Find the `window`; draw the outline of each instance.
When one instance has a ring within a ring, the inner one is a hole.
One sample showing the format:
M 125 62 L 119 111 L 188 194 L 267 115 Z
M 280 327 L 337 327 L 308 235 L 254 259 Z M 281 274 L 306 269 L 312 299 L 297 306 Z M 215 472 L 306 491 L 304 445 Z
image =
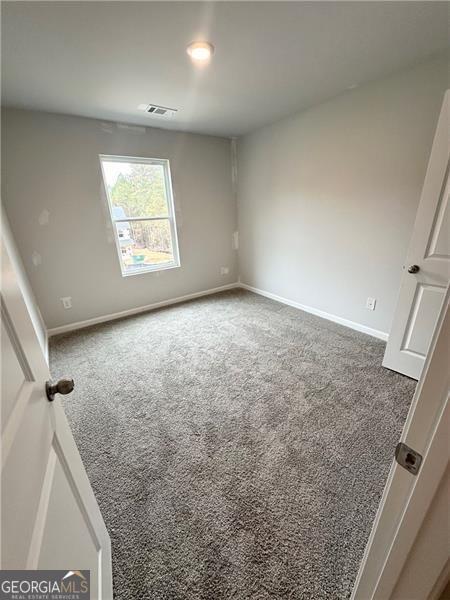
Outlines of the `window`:
M 171 268 L 180 266 L 169 164 L 167 160 L 111 156 L 101 155 L 100 159 L 104 181 L 121 269 L 123 276 Z

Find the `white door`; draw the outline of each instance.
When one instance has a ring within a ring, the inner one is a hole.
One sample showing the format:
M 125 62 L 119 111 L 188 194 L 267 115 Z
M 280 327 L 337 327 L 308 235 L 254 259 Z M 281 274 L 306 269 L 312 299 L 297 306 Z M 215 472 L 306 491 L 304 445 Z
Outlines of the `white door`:
M 450 102 L 450 91 L 447 91 L 444 100 L 433 144 L 411 241 L 407 256 L 398 302 L 383 361 L 384 366 L 419 380 L 429 347 L 433 330 L 435 325 L 450 277 L 450 231 L 449 198 Z
M 69 427 L 58 394 L 52 403 L 47 399 L 45 386 L 50 377 L 49 370 L 19 286 L 16 274 L 2 236 L 1 347 L 2 373 L 1 400 L 1 550 L 0 569 L 90 570 L 91 599 L 112 600 L 111 547 L 107 531 Z
M 412 558 L 411 551 L 441 483 L 445 481 L 449 460 L 450 411 L 449 400 L 450 372 L 449 368 L 450 330 L 450 290 L 447 289 L 425 363 L 423 375 L 418 383 L 400 441 L 423 457 L 418 473 L 413 474 L 394 460 L 388 478 L 350 600 L 391 600 L 398 597 L 395 588 L 404 569 Z M 415 588 L 414 595 L 402 596 L 404 600 L 413 598 L 428 599 L 439 597 L 446 583 L 445 576 L 448 563 L 448 544 L 435 538 L 430 545 L 429 554 L 422 557 L 417 570 L 409 574 L 411 588 Z M 449 524 L 444 517 L 440 528 L 448 533 Z M 414 454 L 408 464 L 413 464 Z

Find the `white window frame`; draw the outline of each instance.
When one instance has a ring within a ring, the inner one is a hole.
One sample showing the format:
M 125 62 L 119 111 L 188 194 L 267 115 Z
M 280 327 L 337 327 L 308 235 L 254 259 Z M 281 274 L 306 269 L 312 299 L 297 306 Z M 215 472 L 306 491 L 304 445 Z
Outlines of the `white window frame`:
M 180 267 L 180 260 L 177 231 L 175 213 L 173 192 L 169 160 L 152 158 L 111 155 L 100 154 L 99 158 L 104 186 L 112 225 L 118 258 L 122 276 L 125 277 Z M 151 217 L 128 217 L 121 219 L 115 219 L 113 215 L 113 205 L 110 197 L 102 162 L 123 162 L 141 164 L 159 165 L 163 167 L 168 213 L 167 215 Z M 169 221 L 172 242 L 173 260 L 169 262 L 151 265 L 130 271 L 127 271 L 123 264 L 120 243 L 116 223 L 138 221 L 159 221 L 164 220 Z

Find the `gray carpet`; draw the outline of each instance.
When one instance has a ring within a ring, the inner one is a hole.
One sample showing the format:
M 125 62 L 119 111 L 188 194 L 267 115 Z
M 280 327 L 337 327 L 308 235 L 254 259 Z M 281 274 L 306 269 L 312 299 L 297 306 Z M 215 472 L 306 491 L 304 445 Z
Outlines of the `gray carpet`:
M 64 406 L 112 539 L 115 598 L 119 600 L 208 600 L 343 599 L 349 596 L 416 382 L 380 367 L 385 346 L 381 341 L 239 289 L 51 339 L 51 368 L 53 376 L 73 375 L 77 389 Z

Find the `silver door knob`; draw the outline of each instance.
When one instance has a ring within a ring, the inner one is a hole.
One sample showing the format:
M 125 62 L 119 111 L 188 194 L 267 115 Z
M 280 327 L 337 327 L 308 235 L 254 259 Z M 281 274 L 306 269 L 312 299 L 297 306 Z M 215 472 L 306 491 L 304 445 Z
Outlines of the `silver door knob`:
M 412 265 L 408 267 L 408 273 L 413 274 L 419 272 L 420 268 L 418 265 Z
M 72 392 L 74 388 L 74 383 L 73 379 L 64 379 L 64 378 L 57 381 L 59 382 L 53 383 L 49 381 L 46 382 L 46 394 L 49 401 L 53 401 L 56 393 L 60 393 L 58 394 L 66 395 Z

